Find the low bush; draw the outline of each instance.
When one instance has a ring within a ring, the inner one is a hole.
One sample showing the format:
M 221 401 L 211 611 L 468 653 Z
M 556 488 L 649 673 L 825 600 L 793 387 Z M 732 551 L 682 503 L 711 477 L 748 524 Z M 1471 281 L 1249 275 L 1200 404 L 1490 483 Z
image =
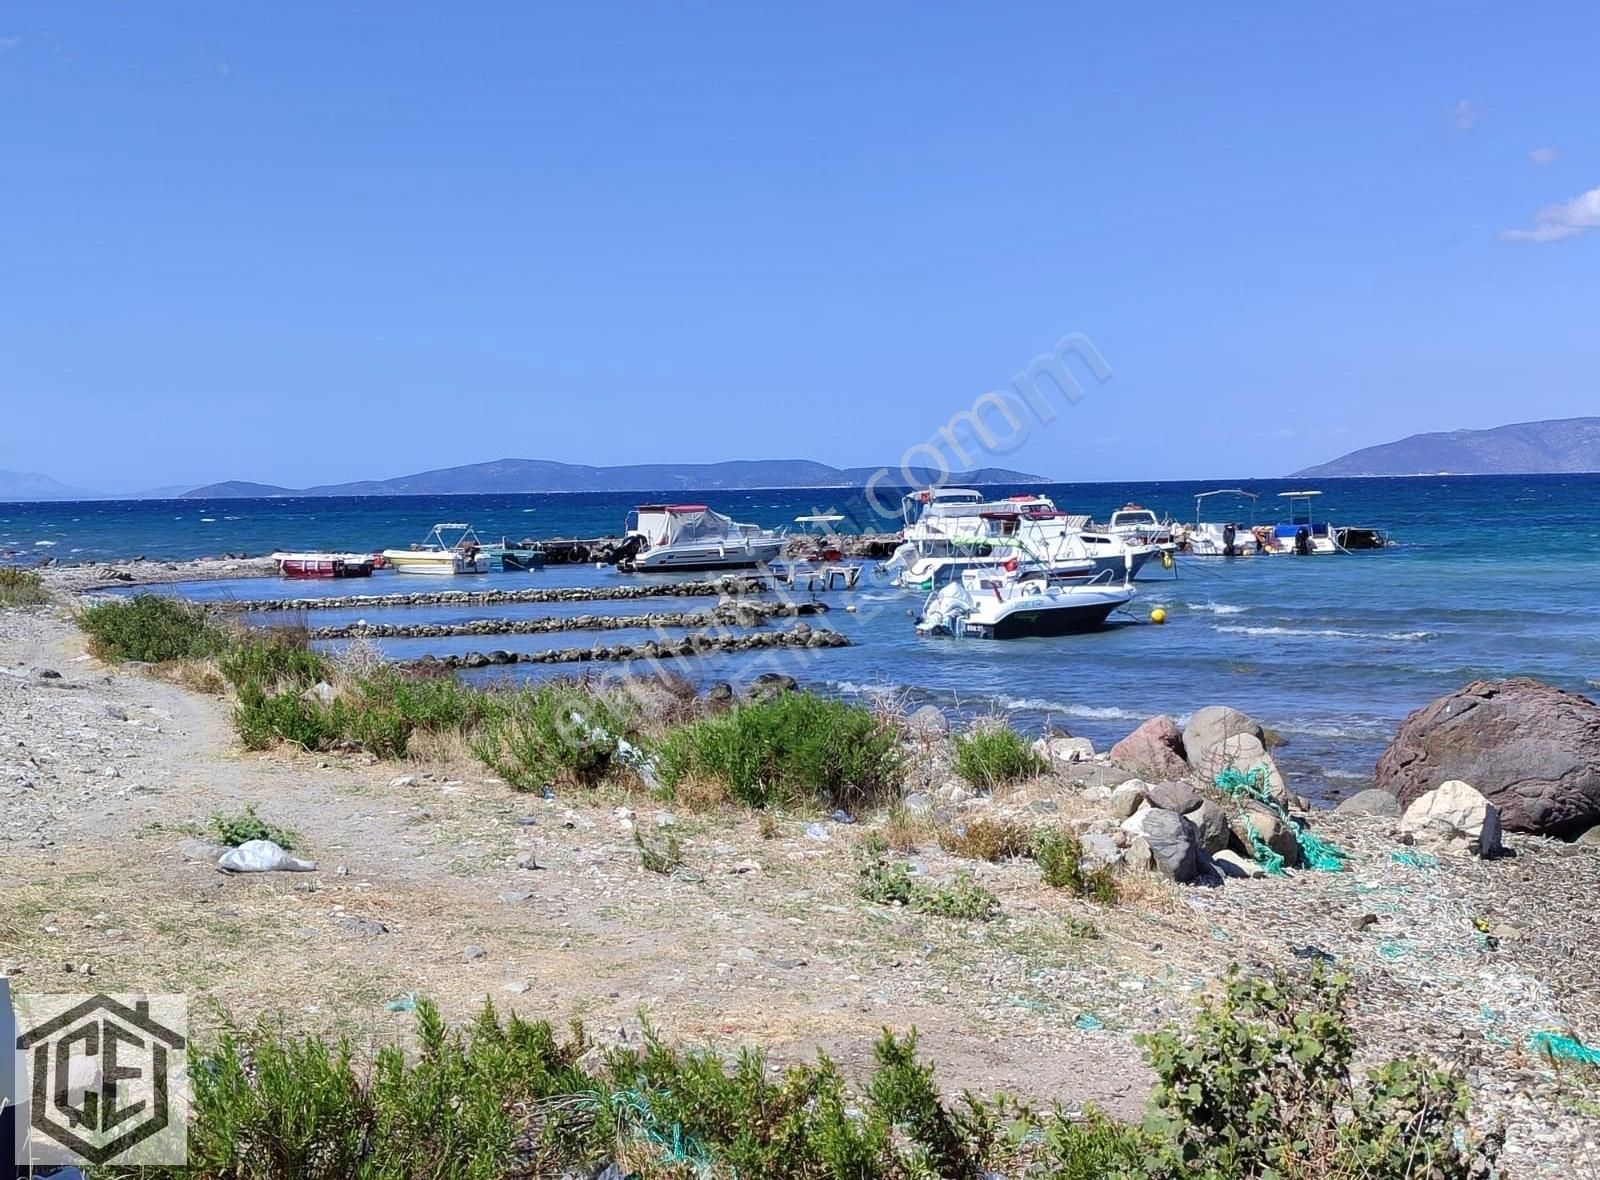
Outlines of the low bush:
M 1035 834 L 1031 826 L 1015 821 L 980 817 L 938 829 L 938 840 L 941 848 L 953 855 L 969 859 L 994 862 L 1031 856 L 1035 845 Z
M 1349 1076 L 1353 1045 L 1345 1011 L 1347 983 L 1329 976 L 1248 978 L 1234 974 L 1191 1026 L 1140 1038 L 1159 1080 L 1142 1128 L 1096 1114 L 1042 1113 L 1004 1097 L 944 1100 L 930 1064 L 919 1056 L 916 1035 L 883 1034 L 874 1046 L 872 1073 L 854 1090 L 827 1057 L 775 1074 L 755 1049 L 729 1060 L 708 1051 L 680 1053 L 647 1027 L 642 1047 L 609 1049 L 595 1059 L 579 1028 L 563 1040 L 545 1022 L 501 1021 L 490 1005 L 466 1028 L 449 1032 L 433 1003 L 418 1003 L 418 1051 L 383 1047 L 370 1067 L 358 1066 L 350 1043 L 293 1037 L 268 1026 L 224 1034 L 215 1052 L 190 1054 L 194 1095 L 188 1169 L 105 1172 L 118 1180 L 156 1175 L 191 1180 L 299 1180 L 303 1177 L 458 1180 L 612 1173 L 661 1180 L 696 1176 L 777 1180 L 976 1180 L 988 1172 L 1026 1180 L 1407 1180 L 1494 1175 L 1496 1144 L 1476 1141 L 1465 1123 L 1465 1084 L 1414 1061 L 1380 1063 L 1360 1087 Z
M 309 649 L 307 635 L 303 628 L 270 628 L 250 632 L 222 651 L 217 661 L 220 672 L 236 689 L 254 687 L 270 690 L 282 686 L 305 688 L 332 678 L 332 666 L 327 657 Z
M 1004 725 L 984 724 L 954 738 L 956 770 L 961 777 L 976 787 L 991 791 L 997 788 L 1042 773 L 1046 764 L 1034 751 L 1027 739 Z
M 914 879 L 906 862 L 888 857 L 888 844 L 882 837 L 870 836 L 858 852 L 858 896 L 878 904 L 900 905 L 914 911 L 963 920 L 989 920 L 999 912 L 998 900 L 992 892 L 975 883 L 968 874 L 958 874 L 954 881 L 946 885 L 931 885 Z
M 1116 900 L 1117 888 L 1115 871 L 1109 864 L 1086 869 L 1083 864 L 1083 849 L 1080 840 L 1070 831 L 1059 828 L 1040 829 L 1034 838 L 1031 854 L 1040 866 L 1042 877 L 1047 885 L 1108 905 Z
M 225 632 L 211 622 L 203 607 L 164 595 L 148 593 L 97 603 L 78 612 L 78 625 L 89 635 L 91 648 L 98 657 L 113 662 L 133 660 L 154 663 L 185 659 L 202 659 L 224 651 L 229 641 Z
M 270 823 L 260 818 L 255 805 L 248 805 L 241 814 L 212 813 L 209 823 L 211 833 L 218 843 L 235 847 L 253 840 L 270 840 L 286 850 L 293 850 L 299 838 L 293 831 Z
M 568 681 L 555 681 L 501 696 L 486 716 L 473 743 L 474 753 L 512 787 L 532 791 L 555 781 L 588 788 L 604 780 L 621 761 L 619 742 L 633 732 L 631 718 L 620 700 Z
M 0 565 L 0 607 L 28 607 L 40 605 L 48 601 L 49 596 L 43 585 L 39 572 Z
M 295 745 L 309 752 L 328 750 L 344 740 L 346 715 L 293 688 L 270 692 L 258 685 L 250 684 L 240 690 L 234 712 L 234 726 L 247 749 L 264 750 L 279 742 Z
M 641 866 L 647 871 L 668 876 L 683 865 L 684 859 L 681 842 L 675 834 L 669 831 L 656 838 L 646 839 L 636 827 L 633 834 L 636 848 L 639 854 Z
M 720 715 L 705 718 L 669 732 L 659 746 L 658 771 L 669 790 L 692 778 L 712 780 L 725 785 L 732 799 L 751 807 L 821 805 L 853 811 L 876 805 L 891 797 L 897 789 L 900 758 L 898 734 L 863 707 L 806 693 L 788 692 L 763 701 L 744 704 Z

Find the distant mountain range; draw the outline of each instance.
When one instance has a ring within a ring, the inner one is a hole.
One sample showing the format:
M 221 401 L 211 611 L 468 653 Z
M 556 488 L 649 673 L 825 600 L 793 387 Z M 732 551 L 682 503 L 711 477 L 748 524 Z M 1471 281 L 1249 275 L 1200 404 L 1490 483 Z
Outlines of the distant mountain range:
M 540 492 L 650 492 L 865 486 L 883 468 L 841 468 L 806 460 L 752 460 L 705 464 L 655 464 L 601 467 L 540 460 L 506 459 L 442 469 L 384 480 L 325 485 L 297 489 L 234 480 L 190 490 L 185 497 L 210 499 L 256 497 L 505 494 Z M 958 483 L 1019 485 L 1048 483 L 1047 477 L 1000 468 L 983 468 L 947 477 Z M 915 469 L 910 473 L 921 483 L 937 483 L 940 473 Z M 897 467 L 890 467 L 887 484 L 898 484 L 905 478 Z
M 1600 417 L 1586 417 L 1512 424 L 1491 429 L 1422 433 L 1395 442 L 1360 449 L 1332 461 L 1293 473 L 1293 477 L 1334 477 L 1399 476 L 1425 474 L 1552 474 L 1600 472 Z

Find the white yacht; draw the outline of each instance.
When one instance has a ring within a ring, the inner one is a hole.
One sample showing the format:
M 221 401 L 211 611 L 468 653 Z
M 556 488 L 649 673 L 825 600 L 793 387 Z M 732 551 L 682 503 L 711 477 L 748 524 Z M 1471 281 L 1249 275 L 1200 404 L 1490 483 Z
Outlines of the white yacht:
M 1087 516 L 1062 514 L 1046 496 L 1021 496 L 987 503 L 970 498 L 977 494 L 963 489 L 941 489 L 959 494 L 945 507 L 936 502 L 915 518 L 909 512 L 903 542 L 882 568 L 896 586 L 929 591 L 957 580 L 966 572 L 1013 560 L 1026 569 L 1049 571 L 1057 579 L 1092 578 L 1100 574 L 1136 576 L 1150 558 L 1161 552 L 1161 547 L 1093 528 Z
M 702 504 L 656 504 L 638 506 L 628 517 L 623 545 L 618 551 L 618 567 L 630 572 L 653 572 L 750 567 L 771 562 L 783 551 L 783 535 L 751 524 L 738 523 Z

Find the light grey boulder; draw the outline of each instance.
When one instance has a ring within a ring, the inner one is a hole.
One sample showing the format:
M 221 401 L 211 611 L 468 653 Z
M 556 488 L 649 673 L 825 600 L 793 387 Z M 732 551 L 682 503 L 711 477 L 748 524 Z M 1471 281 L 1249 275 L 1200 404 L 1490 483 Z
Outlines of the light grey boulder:
M 1259 744 L 1265 740 L 1262 728 L 1246 714 L 1227 706 L 1208 706 L 1195 711 L 1183 731 L 1182 740 L 1183 748 L 1190 765 L 1199 770 L 1201 759 L 1215 747 L 1227 740 L 1243 736 L 1253 737 Z
M 1089 739 L 1076 737 L 1052 736 L 1037 739 L 1031 744 L 1034 753 L 1051 765 L 1076 763 L 1092 760 L 1095 754 L 1093 743 Z
M 1130 838 L 1129 859 L 1137 864 L 1140 855 L 1148 855 L 1148 866 L 1172 880 L 1183 883 L 1194 880 L 1199 870 L 1199 837 L 1194 825 L 1178 813 L 1150 807 L 1130 817 L 1121 825 Z
M 337 692 L 332 685 L 324 681 L 320 681 L 306 689 L 301 695 L 302 699 L 319 703 L 324 706 L 330 706 L 337 696 Z
M 908 717 L 905 724 L 906 731 L 913 736 L 929 739 L 947 736 L 950 731 L 949 720 L 943 711 L 936 706 L 929 704 L 919 708 Z
M 1400 822 L 1401 831 L 1410 834 L 1418 843 L 1464 849 L 1480 857 L 1494 856 L 1502 852 L 1500 811 L 1471 785 L 1459 780 L 1450 780 L 1418 797 L 1406 810 Z
M 1149 784 L 1145 789 L 1146 796 L 1152 806 L 1186 815 L 1200 806 L 1202 798 L 1190 783 L 1179 781 L 1165 781 Z
M 1340 813 L 1371 815 L 1399 819 L 1402 815 L 1402 809 L 1397 798 L 1389 792 L 1378 788 L 1369 788 L 1349 797 L 1338 804 L 1335 810 Z
M 1091 869 L 1104 866 L 1118 867 L 1124 860 L 1124 851 L 1111 836 L 1101 833 L 1089 832 L 1080 837 L 1082 852 L 1081 862 Z
M 1213 863 L 1225 877 L 1242 879 L 1263 878 L 1267 875 L 1263 867 L 1257 861 L 1226 849 L 1212 854 Z
M 1206 852 L 1213 855 L 1227 848 L 1232 835 L 1228 817 L 1222 808 L 1212 802 L 1202 800 L 1198 806 L 1182 814 L 1197 829 L 1201 848 Z
M 1123 782 L 1112 791 L 1107 802 L 1107 810 L 1116 819 L 1126 819 L 1134 814 L 1147 803 L 1144 783 L 1136 779 Z

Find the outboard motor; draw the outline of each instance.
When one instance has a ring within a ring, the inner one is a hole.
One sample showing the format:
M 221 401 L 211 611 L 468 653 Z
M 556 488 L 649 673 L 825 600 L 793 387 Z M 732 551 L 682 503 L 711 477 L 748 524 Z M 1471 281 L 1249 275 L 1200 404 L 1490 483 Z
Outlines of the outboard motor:
M 644 537 L 638 534 L 632 534 L 619 543 L 607 558 L 619 567 L 626 568 L 644 545 Z
M 1305 526 L 1300 526 L 1295 535 L 1294 550 L 1297 555 L 1305 556 L 1311 554 L 1310 536 L 1309 529 Z
M 1224 525 L 1222 532 L 1224 544 L 1223 553 L 1224 557 L 1232 557 L 1237 555 L 1237 550 L 1235 544 L 1237 532 L 1235 525 L 1231 522 Z

